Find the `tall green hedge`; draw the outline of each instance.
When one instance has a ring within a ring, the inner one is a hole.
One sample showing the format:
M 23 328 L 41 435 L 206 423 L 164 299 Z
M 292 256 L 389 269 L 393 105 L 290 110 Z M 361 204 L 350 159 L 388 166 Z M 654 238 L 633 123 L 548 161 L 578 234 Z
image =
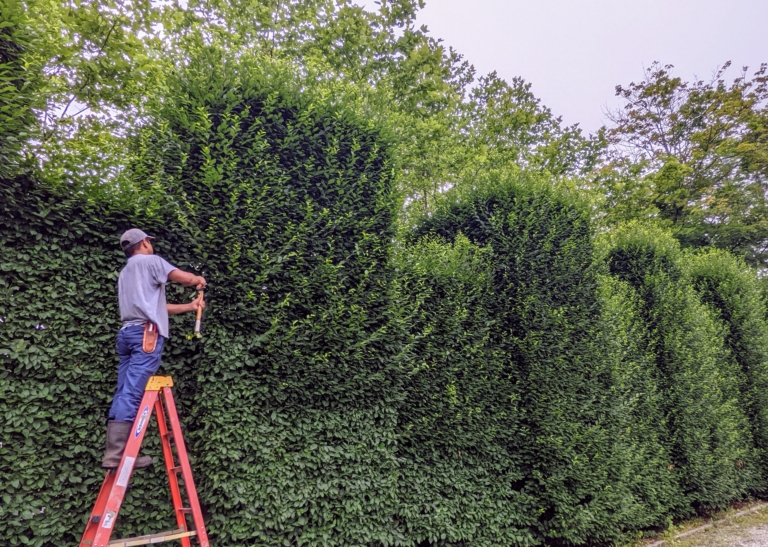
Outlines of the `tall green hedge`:
M 529 505 L 514 505 L 517 519 L 508 521 L 506 529 L 537 542 L 611 542 L 646 529 L 668 525 L 674 518 L 720 507 L 761 490 L 760 453 L 748 428 L 755 388 L 743 390 L 744 378 L 762 378 L 758 357 L 739 368 L 734 364 L 724 330 L 684 276 L 682 255 L 673 239 L 659 231 L 636 224 L 614 232 L 594 252 L 586 207 L 540 180 L 513 178 L 479 180 L 479 188 L 452 201 L 449 196 L 437 213 L 421 222 L 412 240 L 431 234 L 456 245 L 466 236 L 490 258 L 488 275 L 492 282 L 491 298 L 473 313 L 489 313 L 486 344 L 471 365 L 482 371 L 492 350 L 501 360 L 496 391 L 510 394 L 504 428 L 515 433 L 506 439 L 475 427 L 495 449 L 515 455 L 506 474 L 521 478 L 510 484 L 519 502 L 527 493 Z M 437 381 L 429 385 L 436 391 L 455 357 L 447 340 L 433 348 L 425 342 L 422 349 L 428 356 L 439 350 L 447 369 L 431 372 Z M 429 308 L 429 284 L 412 293 L 425 295 L 424 306 L 431 310 L 428 341 L 440 340 L 439 319 L 450 316 L 443 310 Z M 759 355 L 755 316 L 764 310 L 754 301 L 750 318 L 753 335 L 745 344 Z M 450 306 L 471 290 L 439 291 L 441 305 Z M 413 252 L 425 263 L 425 271 L 443 271 L 427 258 L 431 254 L 417 244 Z M 437 502 L 421 513 L 431 519 L 450 513 Z M 409 409 L 424 407 L 424 397 L 415 397 Z M 509 541 L 494 528 L 496 545 Z M 444 421 L 449 414 L 443 410 L 432 415 Z M 443 277 L 438 272 L 430 277 L 433 284 Z M 462 276 L 450 275 L 454 284 Z M 454 331 L 449 340 L 460 339 Z
M 393 519 L 397 496 L 396 427 L 400 377 L 395 358 L 399 340 L 388 331 L 392 271 L 389 258 L 394 216 L 389 158 L 383 139 L 369 123 L 280 82 L 284 77 L 247 64 L 229 67 L 213 55 L 188 68 L 163 112 L 167 125 L 145 161 L 165 173 L 166 206 L 188 235 L 188 257 L 197 257 L 212 285 L 212 306 L 198 360 L 193 450 L 200 455 L 199 475 L 216 541 L 241 545 L 283 543 L 340 545 L 396 542 L 401 536 Z
M 725 336 L 725 344 L 733 367 L 739 371 L 740 406 L 746 413 L 751 425 L 752 434 L 761 459 L 758 468 L 761 480 L 755 491 L 761 495 L 765 495 L 768 464 L 768 324 L 765 317 L 765 304 L 762 299 L 760 284 L 753 270 L 725 251 L 712 250 L 687 257 L 684 263 L 686 275 L 705 303 L 722 326 Z
M 634 223 L 612 233 L 610 247 L 606 259 L 611 273 L 631 286 L 635 292 L 646 327 L 644 351 L 653 356 L 655 374 L 662 390 L 666 431 L 664 438 L 680 483 L 682 502 L 673 504 L 684 508 L 699 509 L 718 508 L 758 490 L 761 482 L 760 461 L 740 397 L 743 372 L 735 366 L 724 343 L 723 329 L 684 277 L 679 246 L 669 235 L 655 228 Z
M 544 180 L 492 177 L 478 184 L 479 189 L 456 200 L 447 199 L 436 214 L 422 221 L 416 234 L 433 234 L 452 242 L 461 233 L 478 246 L 487 247 L 492 256 L 491 278 L 494 292 L 486 307 L 495 324 L 490 335 L 496 348 L 504 357 L 503 375 L 495 388 L 509 394 L 505 415 L 507 435 L 503 447 L 512 456 L 513 470 L 519 478 L 511 484 L 522 528 L 538 541 L 577 543 L 615 540 L 618 527 L 612 515 L 622 493 L 611 488 L 606 461 L 610 439 L 609 430 L 603 426 L 607 413 L 600 401 L 610 385 L 610 370 L 594 351 L 593 337 L 600 316 L 597 269 L 594 259 L 588 210 L 562 192 L 553 191 Z
M 279 72 L 272 79 L 254 66 L 222 66 L 203 58 L 180 75 L 161 122 L 145 134 L 133 172 L 144 175 L 136 182 L 151 199 L 126 210 L 88 202 L 29 180 L 3 179 L 0 222 L 0 318 L 1 479 L 6 486 L 0 510 L 0 539 L 9 544 L 68 545 L 76 541 L 103 474 L 99 469 L 104 421 L 116 375 L 113 346 L 118 323 L 114 282 L 123 261 L 115 242 L 123 229 L 135 224 L 158 236 L 158 252 L 180 267 L 199 271 L 212 282 L 203 340 L 186 340 L 189 324 L 176 320 L 165 356 L 165 370 L 175 376 L 193 463 L 210 530 L 216 541 L 237 545 L 283 543 L 342 545 L 397 541 L 400 536 L 395 519 L 397 480 L 395 449 L 396 407 L 401 396 L 395 357 L 399 347 L 388 335 L 392 270 L 388 250 L 393 234 L 391 171 L 384 140 L 370 123 L 302 92 Z M 161 529 L 170 515 L 162 475 L 158 469 L 136 476 L 118 529 L 127 534 Z
M 0 179 L 0 417 L 0 542 L 4 545 L 71 545 L 76 543 L 104 475 L 99 468 L 103 450 L 105 421 L 116 378 L 114 340 L 119 324 L 115 283 L 125 258 L 113 242 L 130 222 L 126 214 L 68 196 L 49 192 L 43 185 L 27 178 Z M 162 466 L 136 475 L 124 504 L 125 512 L 133 517 L 119 524 L 124 533 L 140 533 L 166 526 L 173 514 L 168 509 Z M 170 368 L 180 381 L 179 398 L 185 411 L 190 400 L 183 375 L 184 363 L 178 360 Z M 160 454 L 154 436 L 149 441 L 149 453 Z
M 648 327 L 643 314 L 642 302 L 632 287 L 626 282 L 604 273 L 600 277 L 601 318 L 600 327 L 594 339 L 612 375 L 611 388 L 605 393 L 604 404 L 610 411 L 609 427 L 613 438 L 609 446 L 611 480 L 622 493 L 617 510 L 620 529 L 633 535 L 645 530 L 669 526 L 675 517 L 691 510 L 681 491 L 678 472 L 674 465 L 668 438 L 665 394 L 655 368 L 655 357 L 648 347 Z
M 190 336 L 191 318 L 174 317 L 163 370 L 172 375 L 205 514 L 214 543 L 232 545 L 513 546 L 610 544 L 670 523 L 674 519 L 765 491 L 766 435 L 766 309 L 753 273 L 722 252 L 684 257 L 671 236 L 636 223 L 595 240 L 588 206 L 544 178 L 517 173 L 479 177 L 475 191 L 447 194 L 439 209 L 402 240 L 396 238 L 392 164 L 386 134 L 335 96 L 313 94 L 283 68 L 247 60 L 227 61 L 212 51 L 199 51 L 167 84 L 167 96 L 156 102 L 156 116 L 134 143 L 133 190 L 106 203 L 58 183 L 54 188 L 29 176 L 0 176 L 0 544 L 62 546 L 76 543 L 99 486 L 105 418 L 115 381 L 114 337 L 119 326 L 115 282 L 124 259 L 115 242 L 124 229 L 138 225 L 157 236 L 157 251 L 179 267 L 204 274 L 211 284 L 202 340 Z M 158 531 L 172 522 L 164 472 L 161 466 L 135 474 L 118 526 L 122 536 Z M 149 435 L 146 452 L 160 457 L 157 436 Z M 193 296 L 176 286 L 168 291 L 173 302 Z
M 535 516 L 530 509 L 535 500 L 518 486 L 524 478 L 520 463 L 521 455 L 510 449 L 521 432 L 519 394 L 511 381 L 507 357 L 495 334 L 499 325 L 491 310 L 495 295 L 489 249 L 476 247 L 462 236 L 449 244 L 430 238 L 397 252 L 399 299 L 409 333 L 400 357 L 406 374 L 405 397 L 399 413 L 399 500 L 398 515 L 412 544 L 447 545 L 529 545 L 536 543 Z

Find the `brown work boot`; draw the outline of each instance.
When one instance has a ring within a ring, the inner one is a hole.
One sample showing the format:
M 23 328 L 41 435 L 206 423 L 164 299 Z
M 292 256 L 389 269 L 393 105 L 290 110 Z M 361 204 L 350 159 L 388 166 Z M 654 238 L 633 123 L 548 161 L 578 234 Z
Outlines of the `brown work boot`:
M 107 422 L 106 446 L 105 455 L 102 464 L 102 468 L 109 469 L 116 468 L 119 466 L 132 426 L 132 422 L 111 420 Z M 134 465 L 134 469 L 146 468 L 152 464 L 152 458 L 148 456 L 137 457 Z

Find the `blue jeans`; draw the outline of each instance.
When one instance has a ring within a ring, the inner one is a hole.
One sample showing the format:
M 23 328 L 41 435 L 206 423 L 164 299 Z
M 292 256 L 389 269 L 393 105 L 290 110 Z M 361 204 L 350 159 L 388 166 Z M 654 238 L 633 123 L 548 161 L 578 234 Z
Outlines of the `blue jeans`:
M 117 336 L 117 351 L 119 359 L 117 387 L 109 413 L 109 420 L 132 422 L 135 418 L 148 380 L 158 369 L 161 363 L 161 355 L 165 338 L 159 335 L 154 353 L 145 353 L 142 349 L 144 326 L 130 326 L 120 330 Z

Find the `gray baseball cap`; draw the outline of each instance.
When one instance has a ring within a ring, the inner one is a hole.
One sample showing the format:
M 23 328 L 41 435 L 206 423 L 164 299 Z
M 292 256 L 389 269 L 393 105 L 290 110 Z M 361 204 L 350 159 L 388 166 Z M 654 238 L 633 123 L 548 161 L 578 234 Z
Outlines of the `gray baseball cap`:
M 155 239 L 151 236 L 148 236 L 145 232 L 137 228 L 133 228 L 128 230 L 121 236 L 120 241 L 121 247 L 125 249 L 145 239 Z

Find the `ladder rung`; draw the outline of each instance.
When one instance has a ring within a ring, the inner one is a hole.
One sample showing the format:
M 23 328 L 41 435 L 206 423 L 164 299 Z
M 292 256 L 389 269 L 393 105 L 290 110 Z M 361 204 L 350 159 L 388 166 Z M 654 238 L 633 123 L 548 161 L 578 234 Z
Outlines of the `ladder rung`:
M 185 531 L 182 529 L 178 529 L 165 532 L 131 538 L 126 538 L 117 540 L 113 540 L 108 543 L 108 547 L 131 547 L 143 545 L 159 543 L 187 537 L 191 537 L 197 535 L 197 531 Z
M 190 514 L 192 513 L 192 509 L 190 508 L 180 508 L 179 511 L 183 513 L 187 513 Z
M 182 471 L 182 467 L 180 466 L 177 466 L 170 468 L 170 471 L 173 472 L 178 473 Z

